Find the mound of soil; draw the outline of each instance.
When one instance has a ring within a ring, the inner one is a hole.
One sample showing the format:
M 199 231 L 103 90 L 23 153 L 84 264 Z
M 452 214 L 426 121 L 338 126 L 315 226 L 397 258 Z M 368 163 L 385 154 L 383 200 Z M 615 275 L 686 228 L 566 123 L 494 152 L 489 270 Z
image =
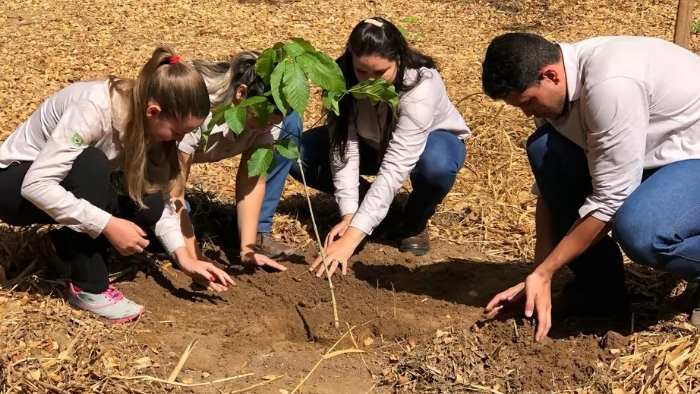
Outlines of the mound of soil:
M 227 268 L 236 278 L 238 286 L 225 293 L 211 294 L 193 289 L 188 278 L 176 270 L 152 270 L 118 286 L 127 296 L 146 305 L 148 313 L 134 328 L 135 338 L 148 348 L 170 358 L 162 361 L 166 372 L 191 341 L 199 341 L 180 376 L 198 382 L 205 373 L 209 380 L 254 371 L 257 377 L 287 373 L 286 377 L 267 386 L 261 392 L 291 391 L 336 340 L 353 325 L 353 335 L 338 345 L 335 350 L 357 346 L 367 353 L 342 355 L 324 361 L 304 385 L 303 393 L 389 393 L 408 389 L 423 393 L 460 392 L 459 386 L 498 387 L 500 392 L 548 391 L 590 385 L 590 377 L 601 373 L 611 357 L 600 347 L 600 336 L 579 334 L 535 343 L 530 322 L 501 321 L 481 322 L 481 310 L 493 294 L 523 279 L 531 269 L 523 263 L 494 263 L 465 247 L 437 243 L 430 255 L 418 258 L 399 253 L 394 247 L 370 243 L 352 260 L 348 275 L 334 277 L 341 327 L 336 330 L 332 324 L 332 310 L 327 281 L 310 275 L 307 263 L 314 252 L 306 250 L 306 257 L 285 263 L 289 269 L 284 273 L 249 272 L 236 265 Z M 209 386 L 196 392 L 217 392 Z

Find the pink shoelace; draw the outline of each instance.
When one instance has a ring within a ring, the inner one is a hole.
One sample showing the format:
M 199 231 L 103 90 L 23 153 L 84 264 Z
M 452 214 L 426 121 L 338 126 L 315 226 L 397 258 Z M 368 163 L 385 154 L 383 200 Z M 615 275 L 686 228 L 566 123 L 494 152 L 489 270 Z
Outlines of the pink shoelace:
M 119 301 L 123 299 L 123 295 L 117 288 L 112 285 L 109 285 L 108 289 L 103 292 L 104 295 L 109 298 L 113 301 Z

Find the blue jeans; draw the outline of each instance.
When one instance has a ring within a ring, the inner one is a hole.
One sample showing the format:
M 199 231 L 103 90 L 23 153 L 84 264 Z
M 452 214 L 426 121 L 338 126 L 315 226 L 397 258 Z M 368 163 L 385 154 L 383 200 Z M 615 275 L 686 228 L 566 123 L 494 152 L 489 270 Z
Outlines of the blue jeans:
M 426 146 L 416 165 L 410 174 L 413 190 L 409 197 L 405 210 L 404 227 L 410 230 L 422 230 L 441 202 L 453 186 L 458 172 L 465 162 L 466 150 L 464 143 L 453 134 L 442 130 L 437 130 L 429 133 Z M 330 164 L 330 138 L 327 126 L 308 130 L 302 137 L 300 152 L 308 186 L 333 195 L 334 188 Z M 376 175 L 382 162 L 378 151 L 372 148 L 360 139 L 359 147 L 360 153 L 360 175 Z M 360 176 L 360 199 L 370 187 L 370 182 Z M 289 174 L 301 182 L 301 174 L 297 163 L 293 163 Z
M 607 236 L 569 264 L 576 277 L 576 282 L 594 285 L 598 288 L 613 289 L 624 286 L 623 260 L 618 244 L 634 262 L 680 274 L 688 280 L 696 282 L 700 280 L 700 160 L 687 160 L 670 164 L 661 168 L 644 171 L 642 184 L 627 198 L 613 219 L 613 237 Z M 584 150 L 559 133 L 550 125 L 543 125 L 527 141 L 527 153 L 541 196 L 551 213 L 556 241 L 560 241 L 578 218 L 578 211 L 587 196 L 592 193 L 591 178 Z
M 266 188 L 257 231 L 261 233 L 270 233 L 272 229 L 272 224 L 273 216 L 281 197 L 291 165 L 296 162 L 281 155 L 275 151 L 275 165 L 273 169 L 266 179 Z M 302 120 L 296 112 L 292 112 L 284 119 L 282 128 L 278 140 L 288 138 L 292 140 L 295 145 L 299 146 L 299 137 L 303 130 L 303 125 Z M 185 200 L 186 209 L 191 213 L 191 207 L 189 202 Z
M 270 233 L 272 230 L 272 222 L 274 213 L 278 205 L 283 192 L 284 186 L 292 164 L 296 164 L 295 160 L 289 159 L 275 152 L 275 165 L 272 171 L 266 179 L 266 189 L 259 219 L 258 232 L 265 233 Z M 282 128 L 278 140 L 290 138 L 298 148 L 299 140 L 303 130 L 303 121 L 296 112 L 292 112 L 284 119 Z

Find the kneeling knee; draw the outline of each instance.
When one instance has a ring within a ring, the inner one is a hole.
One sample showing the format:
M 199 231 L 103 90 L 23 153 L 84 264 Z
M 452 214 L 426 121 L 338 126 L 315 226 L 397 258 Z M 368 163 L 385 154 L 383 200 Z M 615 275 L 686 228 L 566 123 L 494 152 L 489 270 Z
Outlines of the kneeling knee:
M 443 159 L 441 160 L 434 160 L 427 162 L 419 162 L 414 170 L 412 178 L 422 183 L 436 187 L 450 189 L 454 181 L 458 170 L 456 166 Z
M 627 256 L 636 263 L 650 266 L 654 266 L 658 265 L 658 254 L 655 250 L 655 232 L 650 233 L 648 228 L 633 215 L 626 211 L 620 210 L 615 217 L 612 230 L 613 232 L 613 237 Z

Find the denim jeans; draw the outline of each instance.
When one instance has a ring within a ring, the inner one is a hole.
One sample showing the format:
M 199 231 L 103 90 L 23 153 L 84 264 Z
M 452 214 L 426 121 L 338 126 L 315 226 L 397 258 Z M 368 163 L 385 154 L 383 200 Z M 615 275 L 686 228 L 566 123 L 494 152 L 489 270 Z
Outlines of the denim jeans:
M 437 130 L 429 133 L 425 149 L 410 174 L 413 190 L 409 197 L 405 210 L 404 227 L 411 230 L 423 228 L 454 184 L 457 173 L 466 160 L 466 148 L 463 142 L 449 131 Z M 334 188 L 330 164 L 330 138 L 327 126 L 308 130 L 302 137 L 300 152 L 308 186 L 333 195 Z M 360 175 L 376 175 L 381 165 L 378 151 L 369 146 L 360 139 L 359 145 L 360 157 Z M 293 163 L 289 174 L 301 182 L 301 174 L 297 163 Z M 360 199 L 369 188 L 370 183 L 360 176 Z
M 576 282 L 591 284 L 599 288 L 624 285 L 624 271 L 620 246 L 631 260 L 637 263 L 679 274 L 689 281 L 696 282 L 700 281 L 700 160 L 684 160 L 659 168 L 644 171 L 641 184 L 624 202 L 613 219 L 612 237 L 606 236 L 569 264 L 576 277 Z M 552 126 L 547 124 L 541 127 L 527 140 L 527 153 L 541 196 L 551 213 L 556 241 L 560 241 L 578 218 L 578 211 L 587 196 L 592 193 L 592 182 L 584 150 L 556 131 Z
M 274 213 L 279 203 L 290 168 L 296 162 L 281 155 L 275 151 L 275 165 L 272 171 L 268 176 L 266 180 L 266 189 L 259 219 L 258 232 L 265 233 L 270 233 L 272 229 L 272 222 Z M 303 130 L 303 125 L 302 120 L 296 112 L 292 112 L 284 119 L 282 128 L 278 141 L 287 138 L 292 140 L 297 147 L 299 146 L 299 138 Z

